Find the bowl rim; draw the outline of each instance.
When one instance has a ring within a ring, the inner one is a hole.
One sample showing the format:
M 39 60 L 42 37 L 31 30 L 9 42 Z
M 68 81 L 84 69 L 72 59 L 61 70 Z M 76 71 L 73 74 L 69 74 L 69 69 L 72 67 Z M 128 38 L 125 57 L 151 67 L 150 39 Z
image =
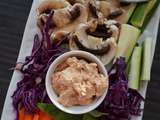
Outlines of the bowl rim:
M 90 61 L 95 62 L 98 66 L 98 68 L 103 75 L 108 78 L 108 74 L 106 69 L 102 62 L 94 55 L 90 53 L 84 51 L 78 50 L 73 50 L 75 51 L 70 51 L 63 54 L 58 57 L 53 61 L 49 67 L 45 80 L 45 87 L 48 95 L 52 103 L 59 109 L 67 113 L 74 114 L 83 114 L 91 111 L 98 107 L 101 104 L 105 97 L 108 91 L 109 82 L 107 79 L 107 85 L 108 85 L 105 91 L 102 96 L 97 99 L 97 100 L 90 104 L 89 105 L 81 106 L 66 107 L 62 105 L 57 101 L 58 97 L 54 91 L 51 84 L 51 77 L 54 71 L 59 64 L 69 57 L 73 57 L 73 56 L 77 57 L 81 57 Z

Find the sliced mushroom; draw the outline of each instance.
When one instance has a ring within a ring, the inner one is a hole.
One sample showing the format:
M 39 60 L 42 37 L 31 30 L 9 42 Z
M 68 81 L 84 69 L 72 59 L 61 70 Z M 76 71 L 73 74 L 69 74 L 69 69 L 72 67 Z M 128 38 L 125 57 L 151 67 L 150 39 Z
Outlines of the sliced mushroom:
M 51 38 L 54 42 L 55 39 L 56 41 L 60 40 L 68 34 L 68 32 L 64 31 L 59 31 L 55 34 L 51 34 Z
M 90 28 L 90 26 L 92 26 L 91 29 L 93 33 L 94 24 L 93 26 L 94 23 L 96 27 L 97 26 L 99 25 L 95 22 L 89 22 L 91 23 L 84 24 L 84 23 L 79 25 L 79 26 L 73 34 L 69 42 L 69 45 L 71 50 L 75 50 L 79 49 L 82 50 L 95 54 L 104 64 L 108 64 L 114 57 L 117 46 L 116 40 L 118 39 L 119 32 L 119 28 L 116 26 L 112 24 L 108 24 L 112 22 L 105 22 L 106 26 L 104 29 L 106 28 L 106 34 L 108 34 L 107 31 L 112 31 L 113 33 L 112 35 L 105 39 L 104 40 L 103 36 L 99 36 L 97 37 L 89 35 L 88 34 L 86 30 L 89 30 Z M 117 29 L 118 31 L 118 34 L 117 31 L 116 32 Z M 103 32 L 105 33 L 104 30 Z
M 88 28 L 86 32 L 88 32 L 86 33 L 95 37 L 102 37 L 104 40 L 112 36 L 112 32 L 108 30 L 108 29 L 105 24 L 101 24 L 103 25 L 97 25 L 97 28 L 93 31 L 92 31 L 89 29 Z
M 73 50 L 82 50 L 87 51 L 95 55 L 101 60 L 104 65 L 106 65 L 110 63 L 113 59 L 115 56 L 117 48 L 117 45 L 114 39 L 114 37 L 113 39 L 112 37 L 108 39 L 106 43 L 106 47 L 104 47 L 104 48 L 100 50 L 101 49 L 94 50 L 96 49 L 88 49 L 88 48 L 86 49 L 79 47 L 79 45 L 72 40 L 68 41 L 70 42 L 69 45 L 70 49 Z
M 56 27 L 61 28 L 59 27 L 63 27 L 71 22 L 71 16 L 68 6 L 67 8 L 59 9 L 54 11 L 54 14 L 52 18 L 52 22 L 53 20 L 54 22 L 56 26 Z
M 65 0 L 43 0 L 41 4 L 39 6 L 37 10 L 38 11 L 38 15 L 42 14 L 43 13 L 47 13 L 45 12 L 49 13 L 47 12 L 53 9 L 56 10 L 54 9 L 59 9 L 64 8 L 71 5 L 70 4 L 70 3 Z
M 124 3 L 119 1 L 121 0 L 99 0 L 101 1 L 97 1 L 96 4 L 100 11 L 103 15 L 105 18 L 109 19 L 113 19 L 119 22 L 120 23 L 126 23 L 134 10 L 136 6 L 136 4 L 134 3 Z
M 105 24 L 108 29 L 109 27 L 109 32 L 113 33 L 112 34 L 112 37 L 115 38 L 116 43 L 119 37 L 120 30 L 119 29 L 120 25 L 117 21 L 113 20 L 107 20 L 109 21 L 105 21 Z
M 44 14 L 39 15 L 37 20 L 37 24 L 40 29 L 43 29 L 43 27 L 46 22 L 48 18 L 48 15 L 46 13 L 42 13 Z
M 108 19 L 113 19 L 118 17 L 123 14 L 123 10 L 119 8 L 114 9 L 116 10 L 111 11 L 109 15 L 108 14 Z
M 51 10 L 63 9 L 64 8 L 71 6 L 70 3 L 65 0 L 43 0 L 40 4 L 37 9 L 38 18 L 37 23 L 39 28 L 42 29 L 47 19 L 48 19 L 48 15 L 50 14 Z M 56 26 L 54 22 L 55 21 L 52 21 L 52 25 L 50 26 L 54 27 Z M 54 12 L 54 14 L 57 14 L 57 12 Z M 63 13 L 64 12 L 60 13 L 63 14 Z
M 109 51 L 110 47 L 107 43 L 105 47 L 104 45 L 101 49 L 95 49 L 89 48 L 82 44 L 78 38 L 77 36 L 73 36 L 72 39 L 80 50 L 82 50 L 92 53 L 96 55 L 103 55 Z
M 100 11 L 98 3 L 100 3 L 98 1 L 94 0 L 86 0 L 85 5 L 87 8 L 89 14 L 88 17 L 88 21 L 92 20 L 93 18 L 98 20 L 99 23 L 103 23 L 105 19 L 105 18 L 101 12 Z
M 68 10 L 71 16 L 72 13 L 72 18 L 71 17 L 67 19 L 71 20 L 70 21 L 70 22 L 62 27 L 57 27 L 54 29 L 53 30 L 53 34 L 57 32 L 58 31 L 65 31 L 69 33 L 74 31 L 80 23 L 84 23 L 87 22 L 88 15 L 88 11 L 87 13 L 86 7 L 79 3 L 77 3 L 73 5 L 73 7 Z M 77 11 L 74 11 L 78 9 L 80 11 L 78 12 L 79 14 L 76 19 L 74 16 L 74 20 L 71 19 L 73 19 L 73 15 L 76 16 L 75 14 L 77 14 L 75 12 Z M 62 19 L 64 17 L 61 16 L 60 18 Z M 73 13 L 72 11 L 73 9 Z M 61 22 L 60 20 L 59 22 Z
M 108 39 L 108 43 L 110 47 L 110 49 L 107 54 L 105 54 L 102 56 L 98 56 L 98 57 L 102 62 L 102 63 L 106 65 L 110 63 L 112 61 L 116 54 L 117 46 L 117 45 L 113 37 L 112 37 Z

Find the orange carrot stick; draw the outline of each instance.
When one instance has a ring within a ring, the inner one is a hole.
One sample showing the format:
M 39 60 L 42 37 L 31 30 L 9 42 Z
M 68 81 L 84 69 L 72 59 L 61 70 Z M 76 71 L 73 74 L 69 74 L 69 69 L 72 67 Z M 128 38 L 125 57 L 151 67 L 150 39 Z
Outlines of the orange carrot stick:
M 39 115 L 37 114 L 35 114 L 33 118 L 33 120 L 39 120 Z
M 19 110 L 18 119 L 20 120 L 24 120 L 24 110 L 25 112 L 24 108 L 23 108 Z
M 33 120 L 33 115 L 26 113 L 25 112 L 24 120 Z

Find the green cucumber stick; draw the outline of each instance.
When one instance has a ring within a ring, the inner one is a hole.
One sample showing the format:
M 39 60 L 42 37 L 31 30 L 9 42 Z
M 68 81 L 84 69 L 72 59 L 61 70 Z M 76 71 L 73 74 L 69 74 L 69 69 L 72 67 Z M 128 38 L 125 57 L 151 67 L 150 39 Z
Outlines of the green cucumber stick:
M 141 76 L 141 80 L 150 80 L 151 68 L 151 54 L 152 50 L 151 52 L 152 48 L 151 50 L 152 46 L 152 39 L 151 38 L 147 38 L 143 43 L 143 51 L 142 55 L 143 53 L 142 58 L 142 67 Z
M 125 61 L 128 62 L 129 59 L 135 46 L 139 36 L 141 32 L 138 28 L 135 27 L 128 24 L 122 24 L 121 27 L 120 35 L 119 37 L 117 49 L 116 53 L 116 57 L 115 58 L 121 57 L 119 56 L 125 57 Z
M 129 88 L 135 89 L 138 90 L 139 86 L 140 77 L 141 67 L 141 61 L 142 51 L 142 47 L 140 46 L 136 46 L 133 51 L 133 53 L 131 57 L 130 66 L 129 74 L 128 77 L 129 81 L 128 84 Z
M 156 4 L 157 0 L 149 0 L 148 2 L 140 3 L 138 4 L 134 12 L 132 17 L 131 18 L 130 23 L 135 26 L 141 28 L 143 26 L 145 19 L 146 18 L 148 14 Z

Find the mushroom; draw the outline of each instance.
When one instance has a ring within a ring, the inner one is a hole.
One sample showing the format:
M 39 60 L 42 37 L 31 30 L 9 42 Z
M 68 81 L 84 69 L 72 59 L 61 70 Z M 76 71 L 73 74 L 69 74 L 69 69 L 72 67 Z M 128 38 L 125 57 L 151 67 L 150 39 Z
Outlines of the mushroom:
M 54 41 L 54 39 L 58 40 L 62 40 L 61 39 L 68 34 L 68 32 L 64 31 L 59 31 L 57 32 L 55 33 L 57 34 L 51 34 L 51 37 Z
M 99 23 L 103 23 L 105 21 L 105 17 L 104 16 L 101 12 L 99 8 L 99 4 L 98 6 L 99 1 L 91 0 L 86 0 L 85 5 L 87 7 L 89 15 L 88 16 L 88 21 L 92 20 L 93 18 L 98 20 Z
M 84 23 L 87 22 L 88 14 L 86 9 L 82 4 L 78 3 L 77 3 L 73 5 L 71 9 L 68 10 L 70 14 L 72 17 L 72 19 L 70 16 L 69 20 L 70 18 L 70 22 L 64 26 L 62 27 L 57 27 L 57 26 L 53 29 L 52 34 L 55 34 L 60 31 L 66 31 L 66 33 L 70 33 L 75 31 L 75 30 L 78 26 L 80 23 Z M 77 11 L 78 10 L 79 10 L 78 14 L 79 13 L 78 17 L 76 13 L 78 12 Z M 60 18 L 62 19 L 63 17 L 61 16 Z M 59 22 L 61 22 L 60 20 Z
M 109 28 L 109 31 L 112 33 L 112 37 L 115 38 L 116 43 L 119 37 L 120 29 L 119 31 L 120 27 L 119 29 L 120 25 L 117 21 L 113 20 L 109 20 L 104 22 L 107 28 Z
M 115 10 L 111 11 L 109 15 L 108 14 L 108 19 L 114 19 L 118 17 L 123 14 L 124 11 L 120 8 L 116 8 Z
M 120 4 L 118 0 L 105 1 L 103 0 L 101 1 L 97 1 L 97 6 L 98 6 L 100 11 L 103 15 L 104 17 L 109 19 L 113 19 L 123 14 L 123 10 L 120 8 Z
M 69 33 L 69 32 L 73 32 L 77 26 L 78 26 L 80 22 L 81 23 L 87 22 L 88 14 L 85 6 L 79 3 L 77 3 L 72 6 L 68 5 L 67 7 L 59 9 L 53 9 L 54 11 L 54 13 L 52 17 L 51 26 L 52 26 L 50 31 L 54 34 L 59 31 L 65 31 Z M 47 13 L 43 13 L 39 15 L 38 20 L 38 25 L 40 28 L 44 28 L 43 27 L 48 17 L 48 14 Z M 45 10 L 44 7 L 43 9 Z
M 53 10 L 58 9 L 64 8 L 71 5 L 70 4 L 70 3 L 65 0 L 43 0 L 37 9 L 38 12 L 38 16 L 39 15 L 43 13 L 47 13 L 51 11 L 49 10 L 55 9 Z
M 38 18 L 37 23 L 39 28 L 42 29 L 45 23 L 48 18 L 49 14 L 51 11 L 52 10 L 62 9 L 67 7 L 70 6 L 71 6 L 70 3 L 65 0 L 43 0 L 40 4 L 37 9 Z M 52 20 L 52 25 L 50 26 L 54 27 L 55 25 L 55 24 Z M 55 15 L 55 12 L 54 13 Z
M 122 2 L 119 0 L 99 0 L 101 1 L 97 1 L 96 4 L 96 5 L 99 10 L 103 15 L 105 18 L 109 19 L 113 19 L 119 22 L 120 23 L 125 23 L 127 22 L 129 18 L 132 13 L 132 12 L 136 6 L 136 4 L 134 3 L 128 3 L 130 2 L 126 3 Z
M 69 46 L 71 50 L 78 50 L 78 49 L 86 51 L 91 53 L 97 56 L 105 65 L 109 63 L 114 58 L 116 51 L 117 47 L 117 43 L 116 42 L 118 38 L 119 34 L 119 28 L 115 25 L 114 21 L 105 21 L 103 25 L 99 25 L 99 23 L 95 21 L 97 20 L 93 20 L 89 22 L 85 24 L 85 23 L 80 24 L 78 28 L 76 29 L 75 34 L 74 32 L 71 36 L 71 38 L 69 41 Z M 92 34 L 88 34 L 88 31 L 90 31 L 90 33 L 94 32 L 98 29 L 99 29 L 99 33 L 98 34 L 102 32 L 104 34 L 102 34 L 95 36 Z M 102 29 L 97 27 L 101 26 L 102 28 Z M 110 36 L 106 34 L 111 34 Z M 103 36 L 106 35 L 105 37 Z

